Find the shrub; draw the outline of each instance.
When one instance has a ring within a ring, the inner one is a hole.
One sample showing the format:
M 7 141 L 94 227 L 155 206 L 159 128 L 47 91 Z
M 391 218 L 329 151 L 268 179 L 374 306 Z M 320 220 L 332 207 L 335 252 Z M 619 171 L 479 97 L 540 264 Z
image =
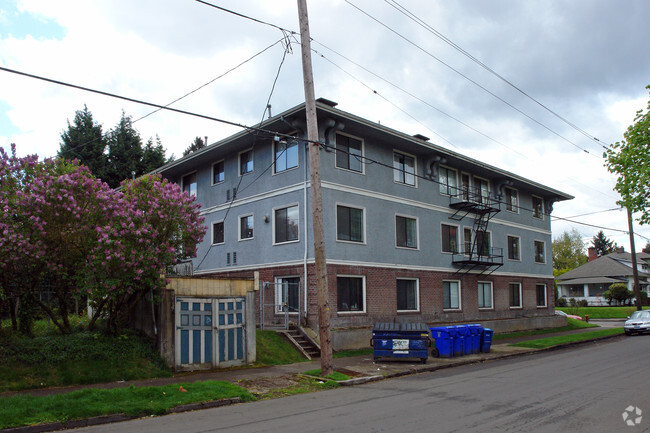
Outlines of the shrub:
M 566 307 L 567 305 L 567 301 L 565 297 L 561 297 L 556 300 L 556 306 L 559 307 Z
M 580 307 L 588 307 L 588 301 L 586 299 L 582 299 L 577 302 L 577 306 Z

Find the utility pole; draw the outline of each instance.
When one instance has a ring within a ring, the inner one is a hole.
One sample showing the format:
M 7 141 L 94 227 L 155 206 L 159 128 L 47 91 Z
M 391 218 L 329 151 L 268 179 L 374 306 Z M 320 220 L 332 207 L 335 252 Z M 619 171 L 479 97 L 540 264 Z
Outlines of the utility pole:
M 315 268 L 317 287 L 319 332 L 321 349 L 321 375 L 326 376 L 333 373 L 331 342 L 329 320 L 328 286 L 324 238 L 320 166 L 320 147 L 317 143 L 319 139 L 316 112 L 316 107 L 311 57 L 310 36 L 306 0 L 297 0 L 301 41 L 302 62 L 304 86 L 309 153 L 310 175 L 310 189 L 312 217 L 312 224 L 314 237 Z
M 642 308 L 641 304 L 640 289 L 638 273 L 637 264 L 637 258 L 635 248 L 634 236 L 633 227 L 633 221 L 632 214 L 629 207 L 627 207 L 628 221 L 630 241 L 632 264 L 634 284 L 634 295 L 636 299 L 636 304 L 637 310 L 641 310 Z

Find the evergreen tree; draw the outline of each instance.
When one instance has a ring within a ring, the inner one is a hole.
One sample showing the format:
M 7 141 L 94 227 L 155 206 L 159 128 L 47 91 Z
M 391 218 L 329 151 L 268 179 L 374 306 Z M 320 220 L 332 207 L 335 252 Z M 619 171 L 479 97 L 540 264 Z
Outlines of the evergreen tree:
M 156 135 L 155 144 L 152 138 L 149 139 L 146 144 L 143 151 L 143 155 L 141 163 L 141 169 L 142 173 L 149 173 L 158 168 L 171 161 L 173 157 L 168 160 L 165 157 L 165 150 L 158 135 Z
M 183 156 L 187 156 L 187 155 L 200 149 L 206 146 L 207 142 L 206 144 L 203 139 L 197 136 L 195 139 L 188 148 L 187 147 L 183 153 Z
M 600 257 L 617 251 L 618 246 L 615 242 L 607 238 L 601 229 L 592 239 L 592 244 L 595 249 L 596 247 L 597 256 Z
M 121 118 L 118 124 L 109 132 L 107 137 L 109 170 L 105 180 L 112 188 L 118 187 L 123 180 L 132 178 L 133 175 L 138 176 L 143 174 L 142 167 L 142 161 L 144 154 L 142 143 L 139 133 L 132 127 L 132 118 L 123 112 Z
M 77 159 L 83 165 L 87 166 L 96 177 L 102 178 L 106 175 L 107 157 L 105 153 L 106 147 L 106 142 L 103 134 L 101 125 L 94 121 L 92 114 L 85 104 L 83 110 L 76 111 L 72 126 L 68 119 L 68 129 L 61 134 L 60 150 L 58 152 L 58 156 L 69 160 Z
M 645 246 L 643 247 L 642 252 L 649 254 L 650 254 L 650 242 L 647 242 Z

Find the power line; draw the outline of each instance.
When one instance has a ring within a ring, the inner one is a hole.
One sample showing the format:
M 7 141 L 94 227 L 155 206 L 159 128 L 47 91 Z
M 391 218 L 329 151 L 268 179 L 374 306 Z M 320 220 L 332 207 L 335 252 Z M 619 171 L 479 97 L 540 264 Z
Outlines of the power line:
M 260 20 L 225 8 L 202 0 L 195 0 L 197 2 L 214 8 L 231 14 L 236 16 L 256 22 L 262 24 L 281 30 L 283 32 L 289 33 L 293 35 L 298 34 L 297 32 L 286 29 L 271 23 Z
M 355 5 L 349 0 L 344 1 L 357 10 L 413 46 L 426 54 L 451 70 L 473 84 L 503 103 L 532 121 L 573 146 L 596 158 L 601 159 L 599 156 L 594 155 L 588 151 L 560 134 L 507 101 L 469 77 L 434 55 L 389 26 L 362 9 Z
M 508 80 L 472 55 L 452 41 L 395 0 L 383 0 L 388 4 L 433 34 L 483 68 L 538 105 L 572 128 L 579 132 L 605 149 L 607 149 L 598 138 L 594 137 L 548 107 Z

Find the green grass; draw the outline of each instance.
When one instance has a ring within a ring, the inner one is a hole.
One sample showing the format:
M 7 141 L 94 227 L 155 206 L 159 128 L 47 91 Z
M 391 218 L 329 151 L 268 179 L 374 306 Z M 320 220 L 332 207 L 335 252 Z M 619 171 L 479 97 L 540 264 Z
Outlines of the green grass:
M 630 315 L 636 310 L 636 306 L 620 307 L 557 307 L 554 309 L 570 314 L 583 317 L 588 314 L 590 319 L 618 318 L 623 319 Z M 647 306 L 642 309 L 650 309 L 650 307 Z
M 128 332 L 118 336 L 107 336 L 99 333 L 79 332 L 68 335 L 52 333 L 46 325 L 38 324 L 36 337 L 29 338 L 5 329 L 0 332 L 0 392 L 38 388 L 85 384 L 170 376 L 170 372 L 147 338 Z
M 228 382 L 207 381 L 193 383 L 179 384 L 156 387 L 134 387 L 110 389 L 88 389 L 62 394 L 40 397 L 25 395 L 18 395 L 10 397 L 0 397 L 0 428 L 5 428 L 86 418 L 95 416 L 115 414 L 136 415 L 156 415 L 166 413 L 170 408 L 184 404 L 218 400 L 219 399 L 239 397 L 243 401 L 254 400 L 253 396 L 243 388 Z M 183 387 L 188 392 L 180 392 L 179 386 Z
M 341 381 L 350 379 L 351 378 L 347 375 L 336 371 L 333 371 L 333 373 L 324 377 L 324 378 L 329 379 L 336 381 Z M 306 375 L 312 376 L 321 377 L 321 369 L 312 369 L 314 370 L 309 370 L 303 373 Z
M 578 320 L 577 319 L 567 318 L 567 326 L 555 328 L 548 328 L 529 331 L 524 331 L 508 333 L 496 334 L 493 336 L 493 340 L 498 340 L 512 338 L 535 335 L 539 335 L 569 331 L 577 329 L 590 328 L 599 326 L 594 324 Z
M 256 365 L 277 365 L 294 363 L 307 361 L 307 359 L 289 342 L 275 331 L 257 329 L 256 334 Z
M 510 346 L 521 347 L 534 348 L 538 349 L 550 347 L 566 343 L 589 340 L 595 338 L 612 335 L 623 334 L 623 328 L 609 328 L 601 330 L 589 332 L 544 338 L 512 344 Z

